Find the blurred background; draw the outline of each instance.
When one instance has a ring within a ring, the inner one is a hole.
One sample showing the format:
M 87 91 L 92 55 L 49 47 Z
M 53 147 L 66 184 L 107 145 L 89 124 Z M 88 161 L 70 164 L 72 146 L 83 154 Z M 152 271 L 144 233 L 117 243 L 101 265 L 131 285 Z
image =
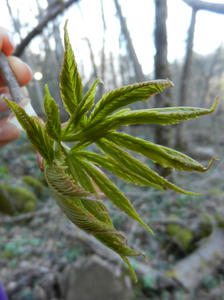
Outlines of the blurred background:
M 134 109 L 175 106 L 195 106 L 209 108 L 217 96 L 221 100 L 216 111 L 211 115 L 175 126 L 166 127 L 143 125 L 127 127 L 120 129 L 131 134 L 184 152 L 205 165 L 214 157 L 219 158 L 205 174 L 164 171 L 147 159 L 143 162 L 178 185 L 201 194 L 197 197 L 178 194 L 172 191 L 161 192 L 151 188 L 140 188 L 124 182 L 108 174 L 115 183 L 130 199 L 144 221 L 153 228 L 155 235 L 151 235 L 116 209 L 105 199 L 110 210 L 115 226 L 127 236 L 129 243 L 146 254 L 147 260 L 135 259 L 131 260 L 139 279 L 138 284 L 132 284 L 128 272 L 117 256 L 70 223 L 61 213 L 49 192 L 42 174 L 36 163 L 36 156 L 24 134 L 18 140 L 0 149 L 0 279 L 10 299 L 33 300 L 53 299 L 57 300 L 164 299 L 224 299 L 224 268 L 222 264 L 224 257 L 224 202 L 223 163 L 224 127 L 223 106 L 224 84 L 224 1 L 175 0 L 30 0 L 1 0 L 0 25 L 12 32 L 16 44 L 15 55 L 20 57 L 32 67 L 33 78 L 27 87 L 36 112 L 44 119 L 43 110 L 44 85 L 48 84 L 51 94 L 60 106 L 61 119 L 66 122 L 67 116 L 62 106 L 59 87 L 59 79 L 64 50 L 63 35 L 64 24 L 68 19 L 68 32 L 83 83 L 85 92 L 98 77 L 105 83 L 98 87 L 96 102 L 109 90 L 137 82 L 170 78 L 175 86 L 152 98 L 148 102 L 133 104 Z

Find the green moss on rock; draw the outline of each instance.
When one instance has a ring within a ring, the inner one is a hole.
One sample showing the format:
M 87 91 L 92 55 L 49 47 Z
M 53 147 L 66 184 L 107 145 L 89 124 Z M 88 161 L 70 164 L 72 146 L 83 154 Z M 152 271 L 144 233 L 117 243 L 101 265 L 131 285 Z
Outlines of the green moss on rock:
M 5 184 L 1 184 L 0 187 L 0 211 L 6 214 L 13 215 L 20 213 L 24 213 L 34 211 L 38 200 L 34 193 L 22 187 L 16 187 Z
M 190 230 L 182 227 L 176 224 L 168 224 L 166 227 L 167 234 L 175 240 L 175 241 L 182 250 L 187 251 L 190 247 L 192 243 L 193 239 L 193 232 Z
M 22 177 L 23 182 L 38 196 L 41 196 L 42 195 L 44 191 L 44 187 L 42 183 L 37 179 L 32 176 L 28 175 Z

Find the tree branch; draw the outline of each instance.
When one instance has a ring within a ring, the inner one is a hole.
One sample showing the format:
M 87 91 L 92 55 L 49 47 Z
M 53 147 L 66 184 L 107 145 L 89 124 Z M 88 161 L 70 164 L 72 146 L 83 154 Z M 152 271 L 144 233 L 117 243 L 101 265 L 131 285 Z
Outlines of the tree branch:
M 196 10 L 206 10 L 211 12 L 220 14 L 224 14 L 224 4 L 216 3 L 207 2 L 199 0 L 183 0 L 185 3 L 191 7 Z
M 12 96 L 13 100 L 17 103 L 19 103 L 24 97 L 24 96 L 18 83 L 12 71 L 8 61 L 6 57 L 3 52 L 0 52 L 0 70 L 6 82 Z
M 42 32 L 44 28 L 50 21 L 54 19 L 61 13 L 70 6 L 74 3 L 79 1 L 81 0 L 68 0 L 66 3 L 65 1 L 63 7 L 60 2 L 61 1 L 55 1 L 56 6 L 55 4 L 54 6 L 52 5 L 48 8 L 47 13 L 35 28 L 31 30 L 31 31 L 21 42 L 16 48 L 14 55 L 19 56 L 21 56 L 24 50 L 34 37 L 38 35 Z
M 9 216 L 5 216 L 0 218 L 0 225 L 4 225 L 9 224 L 16 223 L 29 220 L 33 218 L 44 216 L 46 215 L 49 216 L 49 214 L 52 214 L 52 208 L 47 208 L 49 209 L 46 209 L 34 212 L 27 213 L 16 216 L 11 217 Z M 53 212 L 54 213 L 55 213 L 54 209 Z

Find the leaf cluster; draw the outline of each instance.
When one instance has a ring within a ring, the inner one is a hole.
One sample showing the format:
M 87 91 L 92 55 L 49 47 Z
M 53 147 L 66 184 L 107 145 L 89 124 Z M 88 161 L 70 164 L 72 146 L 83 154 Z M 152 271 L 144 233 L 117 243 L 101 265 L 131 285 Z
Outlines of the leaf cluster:
M 100 191 L 104 193 L 111 201 L 116 206 L 130 217 L 138 222 L 148 230 L 151 231 L 148 225 L 143 221 L 127 198 L 104 173 L 103 169 L 130 183 L 142 186 L 151 186 L 161 190 L 170 189 L 186 194 L 195 195 L 194 193 L 183 189 L 170 182 L 131 155 L 128 150 L 133 151 L 147 157 L 154 162 L 166 168 L 173 168 L 186 171 L 198 171 L 203 172 L 207 170 L 203 165 L 188 156 L 169 148 L 117 131 L 118 126 L 138 124 L 156 124 L 163 125 L 176 124 L 181 121 L 195 118 L 214 112 L 217 100 L 210 109 L 190 107 L 180 107 L 158 108 L 138 110 L 131 110 L 125 107 L 137 101 L 146 101 L 152 96 L 161 92 L 166 88 L 174 86 L 170 80 L 158 80 L 139 83 L 113 90 L 106 94 L 95 104 L 96 87 L 101 81 L 97 78 L 84 96 L 82 83 L 67 32 L 67 23 L 65 29 L 65 51 L 60 80 L 61 97 L 65 108 L 70 116 L 68 122 L 62 127 L 58 106 L 51 96 L 47 86 L 45 87 L 44 107 L 47 119 L 45 125 L 40 119 L 28 116 L 24 110 L 15 103 L 6 100 L 26 132 L 29 139 L 35 149 L 40 153 L 44 160 L 43 164 L 45 176 L 58 204 L 69 219 L 80 228 L 93 235 L 104 244 L 120 255 L 130 268 L 134 277 L 135 275 L 127 257 L 143 254 L 127 246 L 126 238 L 115 229 L 106 206 L 102 200 Z M 101 154 L 91 152 L 85 148 L 94 142 Z M 66 146 L 65 142 L 73 142 L 71 149 Z

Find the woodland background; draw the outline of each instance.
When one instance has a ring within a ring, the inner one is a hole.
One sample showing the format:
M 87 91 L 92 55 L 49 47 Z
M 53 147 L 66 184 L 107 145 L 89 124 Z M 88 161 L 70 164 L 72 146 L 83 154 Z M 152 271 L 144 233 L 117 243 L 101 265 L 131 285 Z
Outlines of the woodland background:
M 10 299 L 17 300 L 70 299 L 141 299 L 224 299 L 224 269 L 223 265 L 224 231 L 224 187 L 223 180 L 224 172 L 223 161 L 224 129 L 223 106 L 224 84 L 224 48 L 222 44 L 222 28 L 215 28 L 220 35 L 220 45 L 210 54 L 202 55 L 194 51 L 195 35 L 198 14 L 206 13 L 215 14 L 224 18 L 224 3 L 216 1 L 174 0 L 185 4 L 186 15 L 191 15 L 185 34 L 182 38 L 185 42 L 185 54 L 172 61 L 168 61 L 169 32 L 167 28 L 168 8 L 172 0 L 147 0 L 153 4 L 154 20 L 142 20 L 148 30 L 148 41 L 154 50 L 149 58 L 146 51 L 144 60 L 152 63 L 151 68 L 146 69 L 140 62 L 137 49 L 144 48 L 144 43 L 136 45 L 128 25 L 130 21 L 126 16 L 124 0 L 33 0 L 28 2 L 8 0 L 1 0 L 2 7 L 8 19 L 17 44 L 15 53 L 30 65 L 35 76 L 28 86 L 30 97 L 37 113 L 44 118 L 42 105 L 44 84 L 48 84 L 51 93 L 61 108 L 61 118 L 66 121 L 66 113 L 62 108 L 58 85 L 63 53 L 63 27 L 66 19 L 79 19 L 75 28 L 69 25 L 74 23 L 69 20 L 68 27 L 71 41 L 89 22 L 85 11 L 90 3 L 94 2 L 100 14 L 89 27 L 95 28 L 95 38 L 86 32 L 73 46 L 81 75 L 86 89 L 91 85 L 96 77 L 101 78 L 105 84 L 98 88 L 97 99 L 105 92 L 111 89 L 136 82 L 165 78 L 171 79 L 175 84 L 174 89 L 169 89 L 145 103 L 134 104 L 136 108 L 175 106 L 198 106 L 208 108 L 218 95 L 221 99 L 217 111 L 211 115 L 176 126 L 163 127 L 155 126 L 132 126 L 121 130 L 160 144 L 178 149 L 207 165 L 212 156 L 220 158 L 206 174 L 158 171 L 179 185 L 203 194 L 197 197 L 182 195 L 169 191 L 163 193 L 152 188 L 139 188 L 112 178 L 123 192 L 129 197 L 143 219 L 155 232 L 154 236 L 150 235 L 120 212 L 111 207 L 114 224 L 123 232 L 134 247 L 144 250 L 148 260 L 132 260 L 140 281 L 134 286 L 127 275 L 127 271 L 114 254 L 72 225 L 60 212 L 49 192 L 42 174 L 36 163 L 36 156 L 24 134 L 14 143 L 0 149 L 0 253 L 0 279 Z M 105 13 L 107 4 L 111 6 L 117 19 L 118 32 L 116 36 L 118 48 L 115 52 L 107 40 L 112 31 L 110 21 Z M 141 1 L 134 1 L 136 6 L 135 19 L 141 18 L 141 11 L 144 7 Z M 159 168 L 147 160 L 146 163 L 153 168 Z

